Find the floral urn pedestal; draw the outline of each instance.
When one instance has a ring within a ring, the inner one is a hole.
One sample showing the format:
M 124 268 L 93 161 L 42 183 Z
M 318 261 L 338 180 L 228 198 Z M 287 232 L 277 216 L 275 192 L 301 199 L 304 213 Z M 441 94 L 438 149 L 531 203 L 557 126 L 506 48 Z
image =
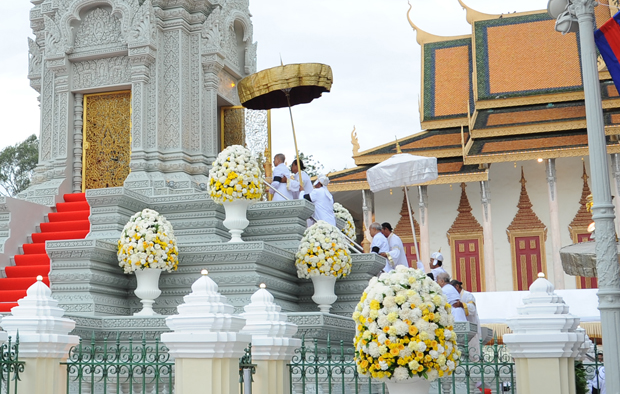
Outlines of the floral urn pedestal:
M 152 268 L 137 269 L 135 272 L 137 283 L 137 287 L 134 292 L 137 297 L 140 298 L 143 308 L 140 312 L 134 313 L 134 316 L 155 316 L 159 314 L 154 311 L 152 307 L 156 299 L 161 295 L 161 291 L 159 288 L 159 279 L 163 270 Z
M 337 300 L 337 296 L 335 293 L 335 289 L 336 277 L 330 276 L 317 275 L 311 277 L 314 288 L 314 294 L 311 299 L 318 305 L 320 312 L 325 313 L 329 313 L 333 303 Z
M 389 394 L 428 394 L 430 390 L 431 382 L 426 379 L 422 378 L 416 376 L 416 377 L 409 378 L 402 381 L 398 382 L 391 380 L 386 381 L 386 385 L 388 389 Z
M 228 228 L 231 235 L 231 238 L 229 242 L 244 242 L 241 237 L 241 235 L 245 229 L 249 224 L 249 221 L 246 216 L 248 207 L 256 202 L 253 200 L 244 200 L 225 201 L 223 204 L 226 214 L 226 218 L 223 222 L 224 226 Z

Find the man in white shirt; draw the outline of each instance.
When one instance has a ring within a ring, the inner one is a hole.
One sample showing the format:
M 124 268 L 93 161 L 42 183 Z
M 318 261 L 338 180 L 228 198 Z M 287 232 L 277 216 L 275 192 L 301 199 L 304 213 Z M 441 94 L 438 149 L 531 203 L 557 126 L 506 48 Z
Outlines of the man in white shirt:
M 303 185 L 303 190 L 300 190 L 301 188 L 299 180 L 299 171 L 297 159 L 295 159 L 291 165 L 290 188 L 293 194 L 296 199 L 302 199 L 305 194 L 310 194 L 313 189 L 313 185 L 310 177 L 305 171 L 305 166 L 302 160 L 299 158 L 299 163 L 301 167 L 301 178 Z
M 436 252 L 432 254 L 431 255 L 431 260 L 430 265 L 432 277 L 437 283 L 437 278 L 439 274 L 444 273 L 448 274 L 442 266 L 443 262 L 443 256 L 440 252 Z
M 460 300 L 460 295 L 458 291 L 450 284 L 450 275 L 444 272 L 439 274 L 436 278 L 437 283 L 442 287 L 443 294 L 446 295 L 448 303 L 452 306 L 452 314 L 454 318 L 455 322 L 466 322 L 467 320 L 464 309 Z
M 461 281 L 454 279 L 450 283 L 460 294 L 460 300 L 463 306 L 468 322 L 477 325 L 477 334 L 472 337 L 469 342 L 469 349 L 474 349 L 470 354 L 470 359 L 475 360 L 472 356 L 474 355 L 480 355 L 480 349 L 481 327 L 477 310 L 476 301 L 474 295 L 470 292 L 463 289 Z
M 274 156 L 273 165 L 274 163 L 273 176 L 273 180 L 271 184 L 272 188 L 269 189 L 269 191 L 273 196 L 273 201 L 284 201 L 288 199 L 293 199 L 293 195 L 291 191 L 288 190 L 287 185 L 288 178 L 290 177 L 290 172 L 288 168 L 285 163 L 285 158 L 284 154 L 279 153 Z M 285 198 L 275 192 L 274 189 L 279 191 L 283 195 L 287 198 Z
M 327 188 L 330 179 L 325 175 L 321 175 L 315 183 L 314 187 L 310 194 L 305 194 L 303 197 L 314 204 L 315 210 L 313 217 L 317 220 L 322 220 L 336 227 L 336 221 L 333 208 L 334 202 L 333 197 Z
M 380 255 L 390 252 L 390 249 L 388 241 L 381 231 L 382 227 L 380 223 L 375 222 L 369 226 L 369 230 L 372 240 L 370 247 L 372 253 L 376 253 Z M 394 268 L 390 265 L 390 261 L 386 259 L 386 264 L 384 268 L 384 272 L 388 272 Z
M 591 393 L 606 394 L 605 373 L 605 369 L 603 365 L 599 365 L 597 369 L 593 378 L 587 382 L 589 388 Z M 597 357 L 599 363 L 603 363 L 603 354 L 598 352 Z
M 385 272 L 389 272 L 397 266 L 400 265 L 408 267 L 408 264 L 406 255 L 402 241 L 397 235 L 392 232 L 392 228 L 390 223 L 386 222 L 381 225 L 382 229 L 381 231 L 383 235 L 387 238 L 390 250 L 387 252 L 381 253 L 379 254 L 388 259 L 388 264 L 386 266 Z

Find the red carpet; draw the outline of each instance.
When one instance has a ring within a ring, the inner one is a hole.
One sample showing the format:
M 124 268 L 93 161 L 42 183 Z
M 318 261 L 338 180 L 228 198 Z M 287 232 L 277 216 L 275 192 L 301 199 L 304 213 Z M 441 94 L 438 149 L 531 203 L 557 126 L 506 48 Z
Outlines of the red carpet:
M 64 203 L 56 204 L 56 211 L 48 215 L 49 222 L 40 224 L 41 231 L 31 235 L 32 243 L 23 245 L 23 254 L 14 256 L 15 266 L 5 267 L 6 278 L 0 278 L 0 312 L 10 312 L 11 308 L 17 305 L 17 300 L 26 296 L 26 290 L 35 282 L 38 275 L 43 275 L 43 282 L 49 286 L 48 276 L 50 269 L 50 261 L 45 249 L 45 240 L 84 239 L 90 229 L 89 216 L 91 212 L 84 193 L 64 194 Z

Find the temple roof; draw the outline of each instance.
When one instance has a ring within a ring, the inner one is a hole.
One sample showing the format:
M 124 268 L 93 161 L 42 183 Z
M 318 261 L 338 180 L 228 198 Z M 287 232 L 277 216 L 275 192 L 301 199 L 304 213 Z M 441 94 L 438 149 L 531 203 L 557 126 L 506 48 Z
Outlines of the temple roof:
M 441 184 L 447 184 L 488 180 L 488 170 L 482 169 L 477 165 L 464 165 L 461 157 L 455 158 L 438 158 L 438 169 L 439 177 L 435 180 L 424 184 L 424 185 Z M 373 165 L 363 165 L 353 168 L 329 174 L 330 182 L 328 188 L 332 192 L 355 190 L 369 190 L 370 188 L 366 178 L 366 171 Z
M 447 233 L 451 235 L 462 233 L 470 234 L 475 233 L 483 233 L 483 228 L 471 212 L 472 210 L 466 192 L 466 184 L 461 182 L 461 189 L 462 189 L 460 201 L 457 210 L 459 212 L 455 220 Z
M 518 209 L 517 213 L 510 224 L 507 229 L 507 233 L 513 231 L 524 230 L 529 231 L 539 229 L 546 230 L 544 223 L 540 220 L 532 209 L 532 205 L 525 185 L 527 181 L 525 179 L 523 170 L 523 166 L 521 169 L 521 191 L 519 200 L 517 205 Z

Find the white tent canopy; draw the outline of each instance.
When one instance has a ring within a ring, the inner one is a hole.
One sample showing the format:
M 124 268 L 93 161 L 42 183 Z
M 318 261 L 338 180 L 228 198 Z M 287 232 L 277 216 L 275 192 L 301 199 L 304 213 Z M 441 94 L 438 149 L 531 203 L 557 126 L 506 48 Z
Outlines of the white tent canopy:
M 401 153 L 397 154 L 367 170 L 367 178 L 371 191 L 376 192 L 391 188 L 398 188 L 413 185 L 419 185 L 437 179 L 438 175 L 437 164 L 437 159 L 434 157 L 424 157 Z

